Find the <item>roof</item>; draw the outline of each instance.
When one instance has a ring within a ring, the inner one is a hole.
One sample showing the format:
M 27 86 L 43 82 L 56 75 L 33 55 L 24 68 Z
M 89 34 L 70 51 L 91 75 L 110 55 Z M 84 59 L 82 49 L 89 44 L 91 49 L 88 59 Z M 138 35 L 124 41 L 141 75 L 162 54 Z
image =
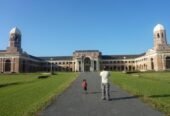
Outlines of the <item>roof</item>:
M 11 29 L 10 34 L 16 33 L 17 34 L 21 35 L 21 31 L 16 27 L 15 27 Z
M 101 58 L 104 59 L 126 59 L 135 58 L 145 55 L 145 53 L 141 53 L 143 54 L 135 55 L 102 55 Z
M 101 52 L 98 50 L 77 50 L 74 52 Z
M 24 51 L 21 55 L 31 58 L 35 60 L 37 60 L 41 61 L 44 60 L 40 58 L 32 55 L 30 55 L 25 52 Z
M 73 57 L 71 56 L 53 56 L 49 57 L 38 57 L 44 60 L 72 60 Z
M 44 59 L 41 59 L 41 58 L 30 55 L 29 56 L 30 58 L 42 61 Z
M 6 52 L 6 50 L 0 50 L 0 52 Z
M 157 24 L 154 28 L 153 32 L 160 31 L 161 30 L 165 30 L 164 26 L 161 24 Z

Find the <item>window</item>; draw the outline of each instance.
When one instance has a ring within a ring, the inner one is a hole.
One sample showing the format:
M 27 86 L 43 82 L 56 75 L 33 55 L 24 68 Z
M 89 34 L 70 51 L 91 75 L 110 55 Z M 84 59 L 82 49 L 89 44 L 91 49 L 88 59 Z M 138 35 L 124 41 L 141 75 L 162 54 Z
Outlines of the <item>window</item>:
M 162 39 L 164 36 L 162 32 L 162 34 Z
M 157 32 L 157 37 L 160 38 L 159 32 L 158 34 Z

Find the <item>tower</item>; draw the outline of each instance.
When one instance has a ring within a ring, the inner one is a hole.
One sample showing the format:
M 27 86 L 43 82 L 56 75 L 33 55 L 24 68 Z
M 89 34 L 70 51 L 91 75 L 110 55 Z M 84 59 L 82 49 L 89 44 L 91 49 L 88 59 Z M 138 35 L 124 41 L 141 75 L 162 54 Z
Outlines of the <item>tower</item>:
M 22 52 L 21 43 L 21 33 L 19 29 L 15 27 L 16 28 L 11 29 L 10 34 L 10 46 L 9 44 L 8 51 L 11 52 Z
M 167 45 L 166 32 L 166 31 L 163 25 L 159 24 L 157 24 L 154 28 L 153 32 L 154 38 L 154 50 L 164 50 L 165 49 Z

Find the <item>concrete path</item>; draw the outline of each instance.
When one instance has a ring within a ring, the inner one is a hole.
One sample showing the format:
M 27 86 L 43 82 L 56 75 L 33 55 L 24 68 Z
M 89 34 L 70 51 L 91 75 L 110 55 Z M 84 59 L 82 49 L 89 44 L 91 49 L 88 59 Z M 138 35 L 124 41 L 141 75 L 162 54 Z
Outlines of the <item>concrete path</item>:
M 128 93 L 113 85 L 112 84 L 110 89 L 111 95 L 111 101 L 105 101 L 101 100 L 101 99 L 100 78 L 98 74 L 89 72 L 87 73 L 81 73 L 77 80 L 72 84 L 70 88 L 63 93 L 63 94 L 56 98 L 56 100 L 43 111 L 40 115 L 45 116 L 163 116 L 163 114 L 155 110 L 154 110 L 145 104 L 143 103 L 135 97 L 134 96 L 130 96 Z M 83 79 L 87 79 L 88 85 L 88 94 L 86 94 L 82 91 L 81 84 L 81 83 Z

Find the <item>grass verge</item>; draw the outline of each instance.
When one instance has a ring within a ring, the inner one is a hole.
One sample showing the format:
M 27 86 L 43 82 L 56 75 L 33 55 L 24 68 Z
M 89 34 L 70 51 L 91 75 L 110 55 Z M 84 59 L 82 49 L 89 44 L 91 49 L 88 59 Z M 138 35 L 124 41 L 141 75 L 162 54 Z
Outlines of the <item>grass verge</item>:
M 43 79 L 40 79 L 37 77 L 41 75 L 36 73 L 34 74 L 26 74 L 6 75 L 0 75 L 0 115 L 5 116 L 29 116 L 34 115 L 39 111 L 45 107 L 53 98 L 61 93 L 76 79 L 77 75 L 77 73 L 58 73 L 57 75 L 53 75 L 47 78 Z
M 149 104 L 153 107 L 164 113 L 168 116 L 170 116 L 170 72 L 161 72 L 155 73 L 157 72 L 144 73 L 126 74 L 124 74 L 120 72 L 112 72 L 112 74 L 111 78 L 112 82 L 118 85 L 123 89 L 134 95 L 138 96 L 145 102 Z

